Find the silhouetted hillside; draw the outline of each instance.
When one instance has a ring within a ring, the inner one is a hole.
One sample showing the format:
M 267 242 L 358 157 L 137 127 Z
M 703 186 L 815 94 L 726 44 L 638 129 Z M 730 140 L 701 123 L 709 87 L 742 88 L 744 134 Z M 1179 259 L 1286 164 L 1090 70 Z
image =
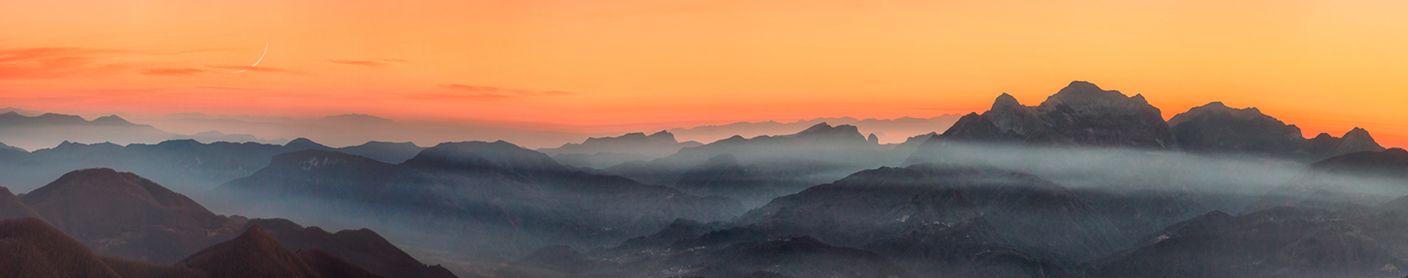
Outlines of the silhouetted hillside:
M 19 218 L 25 218 L 29 217 L 34 218 L 40 218 L 41 216 L 31 208 L 26 205 L 7 188 L 3 187 L 0 187 L 0 220 Z
M 228 277 L 286 277 L 290 278 L 313 277 L 377 277 L 359 268 L 317 252 L 294 252 L 286 249 L 257 226 L 253 226 L 238 237 L 212 246 L 180 261 L 177 266 L 189 267 L 210 274 L 211 278 Z
M 1175 141 L 1159 110 L 1148 103 L 1142 95 L 1127 96 L 1118 91 L 1104 90 L 1089 82 L 1074 81 L 1037 106 L 1024 106 L 1009 94 L 1001 94 L 987 112 L 980 114 L 968 114 L 943 134 L 942 139 L 987 142 L 1018 142 L 1047 145 L 1074 145 L 1170 149 L 1175 145 Z
M 173 262 L 221 239 L 212 234 L 227 224 L 227 218 L 216 215 L 190 199 L 131 173 L 118 172 L 110 169 L 88 169 L 69 173 L 49 184 L 24 195 L 21 199 L 51 223 L 101 254 L 164 263 Z
M 89 251 L 82 245 L 40 220 L 31 218 L 0 220 L 0 260 L 0 268 L 6 277 L 120 277 L 117 273 L 104 264 L 100 258 Z
M 1233 109 L 1220 102 L 1214 102 L 1174 116 L 1169 122 L 1180 147 L 1185 151 L 1226 155 L 1243 154 L 1266 155 L 1305 160 L 1314 160 L 1344 154 L 1363 151 L 1377 151 L 1383 149 L 1362 129 L 1353 129 L 1344 136 L 1338 138 L 1323 134 L 1314 139 L 1303 138 L 1298 127 L 1286 124 L 1253 108 Z

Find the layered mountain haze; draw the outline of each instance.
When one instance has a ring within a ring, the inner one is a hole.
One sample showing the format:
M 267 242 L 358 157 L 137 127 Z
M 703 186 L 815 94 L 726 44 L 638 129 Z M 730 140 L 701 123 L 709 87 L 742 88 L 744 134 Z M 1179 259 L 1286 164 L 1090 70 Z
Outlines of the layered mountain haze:
M 223 132 L 255 135 L 262 138 L 308 138 L 334 146 L 351 146 L 370 141 L 411 142 L 428 146 L 441 142 L 467 140 L 506 140 L 533 146 L 551 146 L 585 137 L 585 133 L 553 126 L 523 126 L 505 122 L 396 119 L 361 113 L 313 117 L 290 117 L 223 115 L 212 115 L 197 113 L 182 113 L 169 115 L 144 116 L 136 119 L 158 126 L 184 132 L 196 132 L 214 127 Z
M 99 143 L 108 142 L 120 144 L 143 143 L 152 143 L 174 139 L 195 139 L 208 142 L 219 141 L 232 141 L 241 142 L 258 140 L 251 136 L 226 134 L 204 130 L 198 131 L 192 135 L 184 135 L 166 132 L 150 125 L 135 124 L 115 115 L 101 116 L 90 121 L 78 116 L 50 113 L 34 116 L 27 116 L 11 111 L 0 114 L 0 141 L 12 146 L 30 150 L 35 150 L 52 147 L 62 142 Z
M 501 141 L 445 143 L 425 150 L 406 162 L 391 164 L 333 151 L 302 151 L 276 156 L 270 165 L 248 177 L 235 180 L 221 187 L 222 195 L 239 198 L 245 206 L 274 210 L 285 215 L 316 218 L 359 217 L 374 223 L 423 231 L 455 231 L 455 246 L 463 246 L 462 255 L 480 256 L 524 253 L 540 247 L 557 244 L 597 246 L 655 229 L 677 218 L 721 220 L 741 212 L 736 202 L 727 199 L 699 197 L 665 187 L 643 184 L 621 177 L 585 172 L 561 165 L 544 154 Z
M 791 122 L 768 121 L 762 122 L 740 122 L 725 124 L 670 129 L 669 131 L 684 139 L 702 142 L 712 142 L 735 136 L 754 137 L 769 135 L 775 136 L 789 134 L 802 129 L 819 124 L 826 123 L 834 125 L 850 125 L 859 127 L 859 131 L 865 134 L 875 134 L 878 142 L 887 144 L 902 142 L 905 138 L 919 134 L 942 131 L 947 129 L 959 119 L 960 115 L 942 115 L 940 116 L 923 118 L 917 117 L 904 117 L 892 119 L 861 119 L 850 117 L 808 119 Z
M 675 153 L 684 148 L 699 146 L 699 142 L 691 141 L 681 142 L 677 140 L 673 134 L 667 131 L 661 131 L 648 135 L 641 133 L 630 133 L 616 137 L 594 137 L 586 139 L 583 143 L 568 143 L 556 148 L 538 149 L 542 152 L 551 155 L 556 160 L 565 164 L 580 167 L 602 169 L 628 162 L 649 160 L 664 157 Z
M 154 144 L 66 143 L 35 151 L 0 147 L 0 218 L 20 219 L 0 223 L 0 246 L 16 251 L 0 255 L 0 266 L 20 266 L 25 275 L 116 277 L 874 277 L 1399 277 L 1408 275 L 1408 238 L 1401 235 L 1408 219 L 1408 151 L 1384 147 L 1364 128 L 1306 138 L 1301 127 L 1254 109 L 1212 102 L 1166 118 L 1148 99 L 1076 80 L 1033 107 L 1004 92 L 985 112 L 968 114 L 946 128 L 943 117 L 926 119 L 769 122 L 624 133 L 532 150 L 513 140 L 427 142 L 414 134 L 396 134 L 418 124 L 364 115 L 348 115 L 291 123 L 309 129 L 283 144 L 167 140 Z M 736 133 L 717 140 L 686 141 L 711 132 Z M 124 125 L 116 117 L 86 123 Z M 875 130 L 906 130 L 902 136 Z
M 110 143 L 88 144 L 66 142 L 55 147 L 29 152 L 0 150 L 0 179 L 0 183 L 19 189 L 33 189 L 55 177 L 75 169 L 98 168 L 110 168 L 134 172 L 164 184 L 170 184 L 199 198 L 205 198 L 204 193 L 220 184 L 248 175 L 268 164 L 273 156 L 283 153 L 304 150 L 337 150 L 363 155 L 393 163 L 404 161 L 418 153 L 423 148 L 407 143 L 369 142 L 365 144 L 340 148 L 334 148 L 303 138 L 299 138 L 282 145 L 257 143 L 236 143 L 226 142 L 204 143 L 194 140 L 171 140 L 153 144 L 139 144 L 119 145 Z
M 699 195 L 715 195 L 741 200 L 747 206 L 755 206 L 775 197 L 799 191 L 808 186 L 836 179 L 859 170 L 898 163 L 906 156 L 886 151 L 894 148 L 867 139 L 855 126 L 820 123 L 794 134 L 747 138 L 737 136 L 700 146 L 685 148 L 672 155 L 658 159 L 621 164 L 604 170 L 609 173 L 613 173 L 648 183 L 666 185 Z

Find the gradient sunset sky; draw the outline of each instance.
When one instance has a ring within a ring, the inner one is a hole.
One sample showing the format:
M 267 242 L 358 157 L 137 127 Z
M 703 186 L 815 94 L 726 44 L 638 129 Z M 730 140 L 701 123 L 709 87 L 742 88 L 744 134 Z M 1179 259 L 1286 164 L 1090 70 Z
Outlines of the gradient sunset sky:
M 1033 106 L 1072 80 L 1085 80 L 1130 94 L 1142 93 L 1168 117 L 1214 100 L 1236 107 L 1255 106 L 1312 134 L 1323 132 L 1339 135 L 1355 126 L 1367 128 L 1385 145 L 1408 146 L 1408 7 L 1408 1 L 506 1 L 165 1 L 0 0 L 0 106 L 88 115 L 112 113 L 154 115 L 188 112 L 307 117 L 362 112 L 391 118 L 505 122 L 590 129 L 657 128 L 737 121 L 782 120 L 839 116 L 886 118 L 964 113 L 985 110 L 999 93 L 1009 92 Z M 268 44 L 268 52 L 257 68 L 249 69 Z

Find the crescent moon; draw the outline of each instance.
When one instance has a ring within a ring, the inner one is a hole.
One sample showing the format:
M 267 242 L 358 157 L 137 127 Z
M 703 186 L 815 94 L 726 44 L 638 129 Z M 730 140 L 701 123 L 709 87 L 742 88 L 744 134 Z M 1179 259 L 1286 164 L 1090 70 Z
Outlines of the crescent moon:
M 260 64 L 267 54 L 269 48 L 269 44 L 267 41 L 261 54 L 255 62 L 247 68 L 238 70 L 231 73 L 242 73 L 254 68 Z

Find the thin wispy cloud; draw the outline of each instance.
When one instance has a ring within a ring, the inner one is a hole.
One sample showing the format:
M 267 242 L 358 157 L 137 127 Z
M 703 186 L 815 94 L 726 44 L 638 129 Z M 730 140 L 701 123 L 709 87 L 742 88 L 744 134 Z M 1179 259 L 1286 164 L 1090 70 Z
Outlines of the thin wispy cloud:
M 146 75 L 169 76 L 177 76 L 192 75 L 202 73 L 206 71 L 206 70 L 194 68 L 152 68 L 143 70 L 142 73 Z
M 128 51 L 111 49 L 63 47 L 38 47 L 34 48 L 22 48 L 0 49 L 0 80 L 9 79 L 32 79 L 55 78 L 101 71 L 113 71 L 128 65 L 102 62 L 104 59 L 115 54 L 119 54 Z
M 302 74 L 308 74 L 304 72 L 280 68 L 263 66 L 252 67 L 248 66 L 226 65 L 213 65 L 208 67 L 210 68 L 226 70 L 237 71 L 241 70 L 249 72 L 266 73 Z
M 450 91 L 448 92 L 422 93 L 409 95 L 409 98 L 416 99 L 474 99 L 485 100 L 506 99 L 526 97 L 560 96 L 573 94 L 572 92 L 557 90 L 535 90 L 461 84 L 443 84 L 438 87 Z
M 511 98 L 511 96 L 501 94 L 485 93 L 420 93 L 408 95 L 408 98 L 420 100 L 444 100 L 467 99 L 487 100 L 504 99 Z
M 440 86 L 443 88 L 462 91 L 490 93 L 501 94 L 511 96 L 549 96 L 568 95 L 573 94 L 572 92 L 557 90 L 534 90 L 496 87 L 490 86 L 484 86 L 460 84 L 444 84 Z
M 390 65 L 385 62 L 366 60 L 329 60 L 329 62 L 338 64 L 347 65 L 369 67 L 384 67 Z

